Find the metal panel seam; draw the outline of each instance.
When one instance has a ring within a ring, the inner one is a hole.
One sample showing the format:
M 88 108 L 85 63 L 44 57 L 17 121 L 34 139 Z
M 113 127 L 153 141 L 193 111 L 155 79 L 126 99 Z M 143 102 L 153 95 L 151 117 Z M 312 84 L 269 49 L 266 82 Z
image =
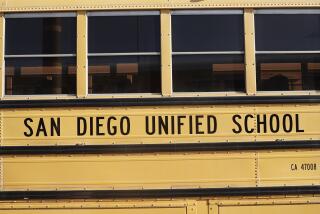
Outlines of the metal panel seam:
M 181 3 L 173 3 L 151 4 L 137 4 L 133 5 L 115 4 L 91 5 L 64 5 L 52 6 L 20 6 L 11 6 L 3 5 L 0 7 L 0 11 L 4 12 L 17 11 L 33 11 L 37 10 L 42 11 L 57 11 L 80 10 L 100 10 L 105 9 L 103 10 L 124 9 L 168 9 L 191 8 L 231 8 L 241 8 L 264 7 L 269 7 L 273 8 L 284 7 L 315 7 L 320 6 L 320 3 L 296 2 L 298 3 L 203 3 L 199 4 Z
M 4 183 L 3 178 L 4 180 L 4 174 L 3 176 L 4 171 L 3 169 L 4 165 L 3 162 L 3 158 L 1 155 L 0 160 L 0 191 L 3 191 Z M 1 114 L 0 121 L 0 146 L 2 146 L 3 140 L 3 111 L 1 111 L 0 116 Z
M 260 171 L 259 162 L 259 153 L 257 152 L 255 152 L 255 172 L 256 182 L 256 186 L 259 187 L 261 182 L 260 181 L 260 176 L 259 169 Z

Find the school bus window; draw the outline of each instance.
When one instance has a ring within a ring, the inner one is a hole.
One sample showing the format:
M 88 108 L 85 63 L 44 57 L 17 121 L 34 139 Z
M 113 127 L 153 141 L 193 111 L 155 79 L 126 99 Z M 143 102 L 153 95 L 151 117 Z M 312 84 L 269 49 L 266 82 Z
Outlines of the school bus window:
M 320 90 L 320 71 L 318 65 L 320 58 L 320 10 L 257 10 L 255 16 L 256 41 L 257 79 L 257 89 L 261 91 L 287 91 L 310 90 Z
M 160 54 L 160 13 L 156 11 L 143 11 L 137 12 L 133 11 L 131 12 L 95 12 L 89 13 L 88 26 L 88 38 L 89 60 L 88 77 L 89 93 L 160 93 L 161 89 Z
M 76 65 L 75 52 L 76 54 L 76 20 L 75 13 L 64 13 L 58 14 L 52 13 L 44 14 L 41 13 L 37 14 L 8 14 L 5 16 L 6 20 L 5 31 L 5 95 L 26 95 L 49 94 L 75 94 L 76 86 L 76 78 L 75 74 L 68 71 Z
M 172 18 L 172 28 L 173 68 L 173 92 L 206 92 L 229 91 L 244 91 L 244 53 L 243 12 L 240 10 L 218 10 L 216 11 L 174 11 Z

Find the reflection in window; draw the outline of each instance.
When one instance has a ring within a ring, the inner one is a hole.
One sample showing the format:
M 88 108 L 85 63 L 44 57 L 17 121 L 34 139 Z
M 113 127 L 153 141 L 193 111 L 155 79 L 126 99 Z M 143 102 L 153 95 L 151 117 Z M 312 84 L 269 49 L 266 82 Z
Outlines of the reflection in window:
M 5 93 L 8 95 L 26 95 L 49 94 L 75 94 L 76 86 L 76 79 L 75 72 L 70 72 L 70 69 L 75 68 L 76 62 L 75 58 L 76 46 L 76 21 L 75 14 L 67 14 L 7 14 L 6 19 L 5 70 Z
M 124 56 L 118 57 L 113 56 L 109 57 L 89 57 L 89 67 L 88 71 L 89 77 L 88 83 L 89 87 L 89 93 L 159 93 L 160 91 L 160 61 L 158 56 Z
M 308 71 L 306 75 L 305 85 L 303 86 L 307 89 L 305 90 L 320 90 L 320 65 L 319 61 L 320 61 L 319 59 L 318 62 L 311 63 L 307 63 L 307 67 Z
M 257 10 L 255 16 L 256 39 L 257 81 L 257 89 L 263 91 L 288 91 L 311 90 L 319 90 L 320 86 L 319 79 L 320 75 L 319 70 L 320 54 L 320 10 Z
M 89 93 L 161 93 L 160 48 L 160 19 L 159 12 L 150 11 L 148 12 L 111 12 L 93 13 L 89 14 L 89 31 L 88 35 L 89 41 L 88 45 L 89 53 L 89 70 L 88 74 L 89 84 Z
M 320 60 L 320 55 L 312 54 L 307 54 L 299 55 L 295 54 L 285 55 L 270 55 L 260 54 L 256 56 L 258 65 L 257 70 L 258 75 L 257 76 L 258 90 L 267 91 L 287 91 L 310 90 L 320 90 L 320 63 L 318 63 Z
M 10 95 L 25 95 L 48 94 L 75 94 L 76 83 L 75 72 L 70 72 L 75 69 L 75 58 L 72 57 L 68 58 L 38 58 L 28 58 L 27 60 L 23 58 L 10 58 L 6 59 L 6 69 L 5 94 Z
M 261 74 L 262 88 L 265 90 L 272 90 L 272 88 L 280 91 L 281 90 L 300 90 L 302 89 L 302 85 L 301 66 L 299 63 L 262 63 L 260 64 L 261 68 Z
M 175 11 L 172 17 L 173 49 L 173 92 L 207 92 L 230 91 L 244 91 L 244 56 L 243 58 L 244 48 L 243 18 L 242 11 Z
M 174 69 L 173 77 L 174 81 L 173 90 L 177 92 L 206 92 L 211 91 L 215 92 L 222 91 L 244 91 L 244 71 L 243 56 L 241 55 L 226 56 L 222 55 L 189 55 L 187 56 L 181 55 L 173 57 L 173 71 Z

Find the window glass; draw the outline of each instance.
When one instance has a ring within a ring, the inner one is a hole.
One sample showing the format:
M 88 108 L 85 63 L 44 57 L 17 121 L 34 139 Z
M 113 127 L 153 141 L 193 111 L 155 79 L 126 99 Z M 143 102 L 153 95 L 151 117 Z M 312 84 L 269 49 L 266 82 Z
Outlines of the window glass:
M 239 10 L 236 15 L 225 11 L 225 15 L 221 10 L 216 14 L 212 11 L 199 11 L 188 16 L 188 11 L 182 15 L 173 15 L 172 19 L 173 45 L 173 92 L 208 92 L 231 91 L 244 91 L 244 66 L 244 53 L 243 16 Z
M 282 10 L 283 15 L 276 10 L 266 10 L 267 13 L 258 10 L 255 15 L 256 42 L 257 80 L 257 90 L 264 91 L 288 91 L 311 90 L 320 90 L 319 80 L 320 72 L 319 74 L 320 44 L 320 16 L 319 11 L 297 10 Z
M 76 61 L 74 57 L 66 58 L 43 58 L 40 57 L 36 58 L 10 58 L 6 59 L 6 76 L 5 83 L 6 87 L 5 94 L 10 95 L 26 95 L 49 94 L 75 94 L 76 84 Z
M 38 13 L 36 17 L 28 16 L 28 14 L 22 14 L 22 17 L 6 18 L 5 65 L 5 95 L 27 95 L 50 94 L 76 94 L 76 59 L 75 55 L 76 51 L 76 17 L 41 17 Z
M 161 77 L 160 54 L 160 19 L 159 15 L 144 15 L 137 12 L 136 15 L 130 15 L 123 12 L 120 15 L 115 12 L 97 16 L 89 16 L 89 54 L 89 70 L 88 74 L 89 84 L 89 93 L 99 94 L 100 93 L 161 93 Z
M 243 15 L 172 15 L 172 35 L 173 51 L 178 52 L 205 51 L 240 51 L 244 50 L 243 29 Z
M 161 89 L 160 84 L 161 75 L 160 70 L 160 60 L 158 56 L 111 56 L 109 57 L 89 57 L 89 64 L 88 72 L 89 76 L 88 81 L 89 89 L 89 93 L 160 93 Z
M 257 82 L 258 90 L 267 91 L 287 91 L 310 90 L 320 90 L 320 55 L 314 54 L 285 54 L 278 55 L 258 54 L 257 57 L 257 69 L 258 77 Z
M 255 14 L 256 46 L 256 51 L 293 51 L 316 50 L 320 50 L 320 14 Z
M 6 54 L 9 55 L 32 54 L 57 54 L 76 53 L 76 18 L 70 17 L 65 17 L 61 18 L 6 18 L 6 39 L 5 37 L 6 44 Z
M 211 91 L 215 92 L 222 91 L 244 91 L 244 67 L 243 60 L 244 60 L 242 55 L 210 55 L 181 55 L 173 57 L 173 69 L 174 71 L 173 76 L 174 82 L 173 86 L 173 90 L 177 92 L 206 92 Z
M 160 52 L 160 16 L 105 16 L 89 17 L 89 27 L 88 25 L 89 33 L 89 53 L 106 53 L 129 52 Z

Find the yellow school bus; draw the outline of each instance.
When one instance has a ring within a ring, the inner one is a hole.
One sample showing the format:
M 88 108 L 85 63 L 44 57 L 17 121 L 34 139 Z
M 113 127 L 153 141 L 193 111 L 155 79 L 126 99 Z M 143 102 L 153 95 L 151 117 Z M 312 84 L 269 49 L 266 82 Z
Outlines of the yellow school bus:
M 129 214 L 143 213 L 202 214 L 293 213 L 318 214 L 320 209 L 320 7 L 320 1 L 280 0 L 110 0 L 32 0 L 28 1 L 0 0 L 0 134 L 0 214 L 44 214 L 61 213 L 100 214 L 104 213 Z

